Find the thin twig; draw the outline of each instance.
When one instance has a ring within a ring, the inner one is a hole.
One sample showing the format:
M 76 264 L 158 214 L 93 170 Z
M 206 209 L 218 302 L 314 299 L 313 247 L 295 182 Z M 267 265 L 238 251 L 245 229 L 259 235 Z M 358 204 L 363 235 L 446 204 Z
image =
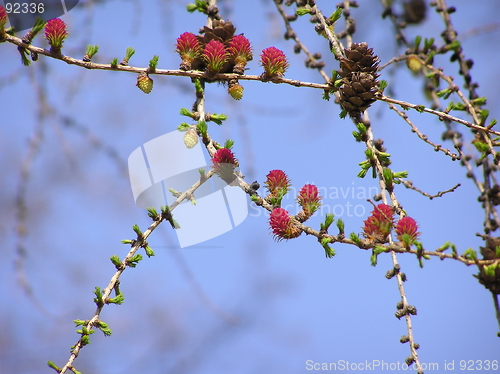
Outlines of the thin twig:
M 462 184 L 458 183 L 456 185 L 449 189 L 444 191 L 440 191 L 434 195 L 429 194 L 415 187 L 411 181 L 399 178 L 396 178 L 396 180 L 400 181 L 404 186 L 408 188 L 416 191 L 432 200 L 432 199 L 443 196 L 443 195 L 447 193 L 454 192 L 457 188 L 461 186 L 461 185 Z
M 131 249 L 122 261 L 120 266 L 112 277 L 107 287 L 102 292 L 102 300 L 108 299 L 117 284 L 121 275 L 128 266 L 129 261 L 135 254 L 138 250 L 146 244 L 146 240 L 152 233 L 167 217 L 161 216 L 160 219 L 154 221 L 143 234 L 134 241 Z M 214 175 L 214 171 L 212 170 L 206 173 L 204 178 L 201 178 L 188 189 L 177 197 L 170 207 L 170 211 L 172 211 L 183 201 L 189 199 L 197 189 Z M 68 370 L 72 370 L 74 361 L 85 344 L 83 342 L 83 335 L 74 346 L 72 350 L 69 358 L 65 365 L 60 369 L 59 373 L 63 374 Z M 86 327 L 88 331 L 92 331 L 99 319 L 102 310 L 106 303 L 103 303 L 98 305 L 92 318 L 87 322 Z
M 376 97 L 378 100 L 399 105 L 403 108 L 410 108 L 414 109 L 418 111 L 426 112 L 437 116 L 441 119 L 447 119 L 451 121 L 459 123 L 473 129 L 479 130 L 496 135 L 500 136 L 500 132 L 481 126 L 479 126 L 468 121 L 455 117 L 443 112 L 428 108 L 422 105 L 413 104 L 403 101 L 393 99 L 384 95 L 380 93 L 376 93 Z
M 434 151 L 440 151 L 447 155 L 451 157 L 453 161 L 460 159 L 460 156 L 452 152 L 448 149 L 443 148 L 441 145 L 434 143 L 428 139 L 427 135 L 422 134 L 419 130 L 411 121 L 406 113 L 396 108 L 394 104 L 389 104 L 390 108 L 398 113 L 399 116 L 405 120 L 409 124 L 412 129 L 412 132 L 416 133 L 421 140 L 434 147 Z
M 318 61 L 313 55 L 307 48 L 304 43 L 301 42 L 296 33 L 293 29 L 290 22 L 287 17 L 287 15 L 283 7 L 279 2 L 275 2 L 276 7 L 284 22 L 286 29 L 286 35 L 293 39 L 297 45 L 299 45 L 301 50 L 305 53 L 308 59 L 315 65 Z M 331 80 L 322 68 L 317 68 L 319 72 L 327 84 Z
M 64 55 L 55 56 L 48 50 L 23 43 L 21 39 L 6 34 L 6 40 L 16 45 L 21 46 L 29 50 L 45 56 L 60 60 L 68 64 L 83 67 L 90 70 L 99 70 L 118 71 L 141 74 L 146 68 L 118 65 L 112 68 L 111 64 L 101 64 L 93 62 L 87 62 Z M 276 83 L 288 84 L 297 87 L 307 87 L 328 90 L 337 90 L 332 85 L 306 82 L 279 77 L 274 77 L 269 81 Z M 151 74 L 170 76 L 182 76 L 194 78 L 206 78 L 206 73 L 201 71 L 192 71 L 157 69 L 153 72 L 148 73 Z M 233 79 L 255 81 L 262 81 L 262 75 L 240 75 L 232 74 L 218 74 L 213 77 L 214 80 L 229 80 Z

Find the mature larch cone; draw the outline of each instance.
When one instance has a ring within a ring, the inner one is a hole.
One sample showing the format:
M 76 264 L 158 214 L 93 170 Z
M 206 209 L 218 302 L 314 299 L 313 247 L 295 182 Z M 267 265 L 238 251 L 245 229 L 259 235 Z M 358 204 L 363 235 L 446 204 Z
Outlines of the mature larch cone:
M 404 3 L 404 18 L 407 24 L 418 24 L 425 20 L 427 9 L 427 5 L 425 0 L 411 0 Z
M 342 57 L 340 61 L 340 70 L 338 73 L 342 78 L 342 85 L 340 89 L 340 103 L 342 107 L 351 117 L 356 118 L 376 101 L 375 94 L 378 90 L 378 76 L 377 71 L 380 61 L 378 56 L 373 54 L 373 48 L 369 48 L 366 42 L 361 43 L 353 43 L 350 49 L 345 50 L 346 57 Z

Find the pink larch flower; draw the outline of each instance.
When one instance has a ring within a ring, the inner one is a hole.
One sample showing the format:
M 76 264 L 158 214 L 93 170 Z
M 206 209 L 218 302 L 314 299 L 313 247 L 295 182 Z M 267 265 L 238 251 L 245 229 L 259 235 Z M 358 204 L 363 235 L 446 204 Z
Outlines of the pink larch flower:
M 229 57 L 234 59 L 235 65 L 233 72 L 237 74 L 243 74 L 247 62 L 253 59 L 252 50 L 249 40 L 245 36 L 241 35 L 237 35 L 232 38 L 229 44 Z
M 224 44 L 216 40 L 211 40 L 205 47 L 203 53 L 203 57 L 207 65 L 207 70 L 212 74 L 216 74 L 221 71 L 224 65 L 228 59 L 228 54 L 225 48 Z
M 268 174 L 264 183 L 270 194 L 274 196 L 278 196 L 282 193 L 284 195 L 289 190 L 291 185 L 290 180 L 286 174 L 286 173 L 281 170 L 271 170 Z
M 261 58 L 261 65 L 263 66 L 268 77 L 274 77 L 272 76 L 282 77 L 287 69 L 289 65 L 285 54 L 280 50 L 274 47 L 268 47 L 262 51 Z
M 68 35 L 65 22 L 58 18 L 56 18 L 48 21 L 45 27 L 45 37 L 48 41 L 51 47 L 51 51 L 55 51 L 56 52 L 60 50 L 65 39 Z
M 230 149 L 225 148 L 221 148 L 217 150 L 212 159 L 213 167 L 217 175 L 229 184 L 234 180 L 233 171 L 239 164 L 233 153 Z
M 6 12 L 4 8 L 0 5 L 0 30 L 3 30 L 6 23 L 7 23 L 8 19 L 7 13 Z
M 180 68 L 182 70 L 191 70 L 191 65 L 194 59 L 195 59 L 201 55 L 202 46 L 198 39 L 196 35 L 186 32 L 177 37 L 176 51 L 181 56 L 182 62 Z
M 297 198 L 297 201 L 301 207 L 307 218 L 313 215 L 316 210 L 318 209 L 321 204 L 321 197 L 319 196 L 318 189 L 315 185 L 309 184 L 305 184 L 301 189 Z
M 420 233 L 418 231 L 418 226 L 415 220 L 409 216 L 405 216 L 399 220 L 397 224 L 395 229 L 399 240 L 405 243 L 406 247 L 407 246 L 411 245 L 418 237 Z
M 381 203 L 376 206 L 369 217 L 364 221 L 363 234 L 366 238 L 372 241 L 377 242 L 385 242 L 392 229 L 394 225 L 394 210 L 391 206 Z
M 290 239 L 298 237 L 302 233 L 301 229 L 292 223 L 292 218 L 285 209 L 278 207 L 274 208 L 270 215 L 269 222 L 274 238 L 279 241 L 283 239 Z

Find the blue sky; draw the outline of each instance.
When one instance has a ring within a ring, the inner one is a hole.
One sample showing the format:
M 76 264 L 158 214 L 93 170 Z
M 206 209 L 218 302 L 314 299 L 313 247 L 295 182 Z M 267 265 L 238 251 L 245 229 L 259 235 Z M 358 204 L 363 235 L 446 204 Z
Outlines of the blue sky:
M 112 255 L 124 256 L 128 250 L 119 240 L 133 237 L 132 224 L 145 228 L 150 222 L 145 211 L 135 207 L 126 170 L 128 154 L 145 142 L 172 131 L 185 119 L 178 114 L 181 107 L 190 108 L 195 97 L 189 78 L 154 76 L 154 91 L 147 96 L 135 87 L 136 75 L 109 71 L 89 71 L 42 57 L 30 68 L 22 67 L 15 46 L 0 45 L 2 114 L 0 141 L 2 166 L 0 231 L 4 239 L 0 269 L 0 372 L 40 373 L 49 359 L 62 366 L 78 336 L 71 320 L 91 318 L 95 309 L 92 292 L 95 286 L 104 288 L 113 274 Z M 74 364 L 83 373 L 306 373 L 306 362 L 402 363 L 410 351 L 398 339 L 407 332 L 404 321 L 393 317 L 400 298 L 395 280 L 387 280 L 384 275 L 392 267 L 389 256 L 380 256 L 377 267 L 370 266 L 370 253 L 351 246 L 333 245 L 338 255 L 328 260 L 315 238 L 305 236 L 286 242 L 274 242 L 269 232 L 266 212 L 250 210 L 251 215 L 233 231 L 196 246 L 181 249 L 169 225 L 163 224 L 148 240 L 157 255 L 124 272 L 120 284 L 126 300 L 122 306 L 107 306 L 101 316 L 114 332 L 109 338 L 96 331 Z M 229 115 L 223 126 L 209 125 L 210 135 L 221 143 L 230 138 L 235 141 L 234 151 L 248 182 L 263 182 L 268 171 L 279 168 L 288 173 L 296 190 L 309 182 L 330 193 L 323 207 L 341 212 L 347 232 L 359 232 L 371 208 L 362 193 L 377 185 L 377 180 L 356 178 L 365 148 L 352 138 L 353 123 L 339 118 L 339 106 L 322 100 L 320 90 L 246 81 L 243 101 L 235 102 L 219 84 L 207 85 L 206 111 Z M 421 270 L 415 257 L 399 255 L 399 261 L 408 278 L 405 287 L 409 301 L 419 312 L 412 320 L 421 363 L 454 364 L 458 373 L 461 360 L 500 360 L 497 328 L 491 295 L 471 276 L 478 271 L 455 261 L 431 259 Z M 385 103 L 375 103 L 369 112 L 375 136 L 384 140 L 396 171 L 407 170 L 414 185 L 433 194 L 463 183 L 454 193 L 432 201 L 400 186 L 395 191 L 406 212 L 418 221 L 425 248 L 434 249 L 451 240 L 461 252 L 483 244 L 474 234 L 482 231 L 483 213 L 477 199 L 478 193 L 460 165 L 420 141 Z M 88 43 L 101 46 L 94 61 L 105 63 L 122 56 L 129 45 L 136 49 L 131 66 L 145 66 L 154 55 L 160 55 L 159 68 L 177 69 L 180 59 L 174 52 L 175 39 L 184 31 L 196 32 L 206 22 L 202 14 L 186 14 L 185 1 L 153 2 L 146 7 L 138 2 L 111 1 L 98 5 L 85 2 L 63 17 L 70 31 L 63 52 L 81 58 Z M 490 42 L 499 36 L 495 30 L 468 37 L 470 30 L 497 22 L 499 3 L 489 0 L 478 6 L 464 0 L 448 2 L 459 9 L 452 17 L 467 56 L 474 58 L 473 79 L 480 83 L 479 92 L 488 98 L 492 118 L 498 118 L 496 79 L 498 51 Z M 255 58 L 249 65 L 249 74 L 261 74 L 257 55 L 269 45 L 284 50 L 291 62 L 285 77 L 322 83 L 320 75 L 304 67 L 304 55 L 293 55 L 293 42 L 282 40 L 284 28 L 271 2 L 231 2 L 219 8 L 253 44 Z M 28 298 L 18 282 L 16 268 L 16 196 L 27 145 L 39 122 L 38 91 L 54 111 L 42 124 L 44 135 L 27 187 L 28 209 L 25 269 L 34 294 Z M 390 23 L 379 19 L 383 7 L 377 2 L 360 1 L 360 8 L 351 11 L 358 24 L 354 41 L 366 41 L 385 62 L 402 51 L 394 46 Z M 384 71 L 381 78 L 390 82 L 396 99 L 423 104 L 422 83 L 404 67 Z M 327 73 L 338 67 L 324 39 L 316 35 L 306 17 L 292 25 L 311 51 L 323 53 Z M 435 142 L 441 143 L 442 124 L 430 115 L 408 112 L 415 124 Z M 407 28 L 407 35 L 438 36 L 444 25 L 432 12 L 422 28 Z M 446 68 L 460 82 L 456 69 L 442 56 L 434 64 Z M 356 188 L 357 195 L 336 198 L 333 192 Z M 316 229 L 323 219 L 317 215 L 307 222 Z M 78 126 L 66 126 L 62 117 L 70 117 Z M 363 214 L 346 214 L 349 204 Z M 317 2 L 327 15 L 329 2 Z M 33 44 L 47 46 L 40 36 Z

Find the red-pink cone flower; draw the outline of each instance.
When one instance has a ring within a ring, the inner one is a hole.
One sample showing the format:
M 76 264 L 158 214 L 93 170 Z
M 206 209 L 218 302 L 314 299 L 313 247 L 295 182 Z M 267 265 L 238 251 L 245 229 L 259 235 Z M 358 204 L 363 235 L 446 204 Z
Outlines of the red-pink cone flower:
M 0 5 L 0 28 L 0 32 L 2 32 L 1 30 L 3 30 L 8 20 L 8 17 L 5 9 Z
M 399 220 L 397 224 L 395 229 L 397 234 L 398 240 L 404 242 L 406 246 L 410 246 L 418 237 L 420 233 L 418 231 L 418 226 L 415 220 L 411 217 L 405 216 Z
M 278 207 L 274 208 L 270 215 L 269 222 L 274 238 L 279 241 L 283 239 L 290 239 L 298 237 L 302 232 L 300 228 L 293 224 L 292 218 L 286 210 L 282 208 Z
M 394 210 L 391 206 L 384 204 L 378 204 L 372 212 L 370 216 L 364 221 L 363 234 L 368 240 L 375 242 L 385 242 L 392 229 L 394 225 Z
M 229 57 L 234 60 L 235 65 L 232 71 L 237 74 L 244 74 L 244 69 L 248 61 L 251 61 L 253 58 L 251 46 L 249 40 L 245 36 L 241 35 L 237 35 L 232 38 L 229 44 Z
M 283 76 L 289 65 L 285 54 L 280 50 L 274 47 L 268 47 L 262 51 L 261 58 L 261 65 L 264 67 L 266 75 L 269 77 L 275 77 L 273 76 L 281 77 Z
M 182 62 L 179 69 L 184 71 L 191 70 L 191 67 L 193 60 L 200 56 L 202 50 L 202 46 L 198 39 L 196 35 L 186 32 L 177 37 L 176 51 L 181 56 Z
M 225 148 L 221 148 L 217 150 L 212 159 L 213 167 L 217 175 L 222 179 L 229 184 L 233 181 L 235 177 L 233 174 L 234 170 L 239 164 L 233 153 L 230 149 Z
M 211 40 L 205 47 L 203 53 L 203 57 L 207 65 L 207 71 L 212 75 L 219 73 L 228 59 L 228 54 L 225 48 L 224 44 L 216 40 Z
M 321 198 L 319 195 L 318 189 L 315 185 L 309 184 L 305 184 L 301 189 L 297 198 L 297 201 L 303 210 L 298 214 L 297 219 L 302 222 L 303 222 L 312 216 L 316 210 L 320 207 L 321 203 Z
M 48 41 L 51 47 L 51 52 L 60 52 L 63 43 L 65 39 L 68 35 L 66 28 L 66 24 L 60 18 L 56 18 L 48 21 L 45 27 L 45 37 Z
M 271 170 L 268 174 L 264 183 L 270 194 L 274 196 L 279 196 L 280 194 L 284 195 L 289 190 L 291 185 L 290 180 L 286 174 L 286 173 L 281 170 Z

